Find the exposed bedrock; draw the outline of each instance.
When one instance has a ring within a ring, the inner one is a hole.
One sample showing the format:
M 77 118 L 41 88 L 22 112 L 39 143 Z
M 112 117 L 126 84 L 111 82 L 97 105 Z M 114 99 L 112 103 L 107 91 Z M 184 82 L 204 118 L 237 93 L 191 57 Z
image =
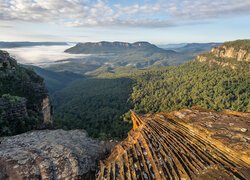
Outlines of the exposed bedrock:
M 2 138 L 0 146 L 0 179 L 2 180 L 11 179 L 9 180 L 30 179 L 85 179 L 85 178 L 89 179 L 94 178 L 95 171 L 97 166 L 98 159 L 104 154 L 106 150 L 103 143 L 99 142 L 88 137 L 85 131 L 77 130 L 66 131 L 62 130 L 45 130 L 41 131 L 34 131 L 11 137 Z
M 228 128 L 232 135 L 239 133 L 244 138 L 250 137 L 248 131 L 249 127 L 248 123 L 249 121 L 248 114 L 243 114 L 247 116 L 238 116 L 213 112 L 204 110 L 192 109 L 186 109 L 170 113 L 161 113 L 153 115 L 146 115 L 142 116 L 132 113 L 132 117 L 134 125 L 127 138 L 115 147 L 110 156 L 104 161 L 100 161 L 100 170 L 97 175 L 97 179 L 177 179 L 183 180 L 194 179 L 250 179 L 249 157 L 247 152 L 249 145 L 247 141 L 242 142 L 238 140 L 231 141 L 231 144 L 240 146 L 246 152 L 241 152 L 235 151 L 227 146 L 228 144 L 227 139 L 222 132 L 217 139 L 215 138 L 216 132 Z M 236 127 L 242 127 L 238 130 L 235 130 Z M 208 127 L 202 126 L 208 123 Z M 229 123 L 234 123 L 231 127 Z

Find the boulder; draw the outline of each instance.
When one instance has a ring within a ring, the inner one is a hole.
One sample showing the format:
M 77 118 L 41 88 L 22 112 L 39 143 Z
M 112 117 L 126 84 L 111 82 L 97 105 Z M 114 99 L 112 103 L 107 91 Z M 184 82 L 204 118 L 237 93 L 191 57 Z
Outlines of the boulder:
M 11 137 L 5 137 L 0 140 L 0 179 L 16 179 L 14 180 L 23 179 L 74 179 L 93 178 L 97 160 L 102 156 L 105 150 L 102 143 L 89 137 L 85 131 L 79 130 L 73 130 L 69 131 L 61 130 L 43 130 L 41 131 L 34 131 Z

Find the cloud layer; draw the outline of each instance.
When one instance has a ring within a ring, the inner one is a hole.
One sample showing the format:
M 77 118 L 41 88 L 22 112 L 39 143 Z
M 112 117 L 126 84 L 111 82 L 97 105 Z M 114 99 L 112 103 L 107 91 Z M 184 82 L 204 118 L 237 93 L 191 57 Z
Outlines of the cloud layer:
M 145 3 L 138 3 L 134 1 L 128 5 L 118 4 L 112 4 L 105 0 L 0 0 L 0 20 L 11 21 L 45 22 L 50 22 L 64 24 L 77 27 L 102 26 L 120 26 L 143 27 L 164 27 L 175 26 L 203 20 L 207 20 L 230 15 L 250 14 L 250 0 L 167 0 L 160 0 L 153 2 L 145 1 Z

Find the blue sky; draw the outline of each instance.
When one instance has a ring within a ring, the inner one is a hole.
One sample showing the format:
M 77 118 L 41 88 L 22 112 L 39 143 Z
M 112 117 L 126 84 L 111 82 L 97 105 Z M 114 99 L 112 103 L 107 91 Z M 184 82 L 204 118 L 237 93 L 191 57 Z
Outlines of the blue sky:
M 107 40 L 108 41 L 125 41 L 129 42 L 142 41 L 147 41 L 158 44 L 189 42 L 218 42 L 239 39 L 250 39 L 250 0 L 152 0 L 122 0 L 118 1 L 112 0 L 0 0 L 0 41 L 72 41 L 76 42 L 97 41 Z

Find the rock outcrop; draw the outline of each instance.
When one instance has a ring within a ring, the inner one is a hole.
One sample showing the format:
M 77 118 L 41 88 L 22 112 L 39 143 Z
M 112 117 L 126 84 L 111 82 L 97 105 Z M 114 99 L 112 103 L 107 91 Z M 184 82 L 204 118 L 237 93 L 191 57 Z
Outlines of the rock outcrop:
M 184 110 L 168 113 L 161 113 L 153 115 L 146 115 L 142 116 L 132 113 L 132 117 L 134 125 L 127 138 L 115 147 L 110 156 L 104 161 L 100 161 L 100 170 L 97 175 L 97 179 L 250 179 L 249 143 L 247 139 L 249 136 L 249 118 L 241 116 L 237 116 L 197 109 L 184 109 Z M 228 131 L 233 135 L 240 134 L 242 138 L 233 138 L 233 140 L 227 143 L 227 139 L 224 135 L 224 131 Z M 232 127 L 227 123 L 233 123 Z M 242 151 L 237 150 L 240 147 Z M 238 148 L 233 147 L 238 146 Z
M 211 54 L 212 52 L 216 57 L 225 58 L 233 58 L 238 60 L 236 61 L 245 61 L 249 62 L 250 60 L 250 52 L 249 52 L 246 50 L 242 49 L 238 50 L 233 47 L 221 46 L 219 47 L 214 48 L 211 50 Z
M 33 70 L 25 68 L 20 65 L 18 65 L 16 60 L 9 55 L 8 52 L 0 50 L 0 104 L 5 104 L 8 109 L 4 108 L 4 106 L 0 106 L 0 124 L 2 127 L 0 127 L 0 135 L 13 135 L 18 131 L 9 128 L 10 121 L 17 123 L 22 123 L 20 126 L 16 125 L 16 129 L 23 130 L 29 130 L 39 128 L 43 128 L 52 124 L 51 111 L 51 107 L 49 99 L 48 92 L 45 86 L 42 78 L 36 74 Z M 3 133 L 3 124 L 4 124 L 6 132 L 8 131 L 8 133 Z M 18 97 L 23 102 L 16 101 Z M 19 116 L 23 114 L 23 118 Z M 35 123 L 28 122 L 29 120 Z M 1 97 L 5 95 L 5 98 Z
M 215 64 L 219 65 L 223 67 L 229 67 L 233 69 L 237 68 L 238 63 L 236 62 L 242 62 L 249 63 L 250 61 L 250 40 L 239 40 L 237 41 L 227 42 L 218 47 L 213 48 L 209 53 L 205 53 L 198 56 L 197 56 L 196 60 L 199 62 L 207 62 L 211 64 Z
M 49 98 L 48 96 L 46 97 L 42 100 L 41 107 L 41 113 L 43 124 L 47 125 L 52 124 L 52 116 L 51 118 L 52 111 L 51 113 L 52 109 Z
M 17 63 L 15 59 L 10 57 L 8 52 L 4 51 L 0 51 L 0 70 L 4 68 L 6 69 L 10 69 L 12 68 L 14 69 L 17 65 Z
M 238 61 L 244 61 L 249 62 L 250 60 L 250 40 L 239 40 L 235 41 L 227 42 L 220 46 L 212 49 L 211 52 L 212 53 L 217 57 L 222 58 L 232 58 L 237 60 Z
M 105 148 L 103 143 L 92 139 L 87 136 L 86 132 L 79 130 L 63 131 L 65 130 L 44 130 L 40 131 L 34 131 L 11 137 L 7 137 L 0 139 L 0 180 L 39 179 L 90 179 L 94 177 L 95 172 L 97 165 L 97 161 L 105 152 Z

